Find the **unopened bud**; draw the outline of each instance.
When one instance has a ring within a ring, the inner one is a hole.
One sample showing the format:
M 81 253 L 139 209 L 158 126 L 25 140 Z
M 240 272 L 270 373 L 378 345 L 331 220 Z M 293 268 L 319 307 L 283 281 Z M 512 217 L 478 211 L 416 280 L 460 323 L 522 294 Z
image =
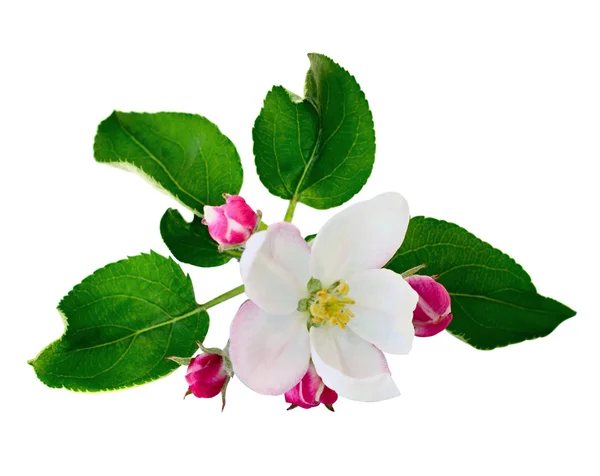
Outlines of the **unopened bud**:
M 429 337 L 437 334 L 446 328 L 452 320 L 450 296 L 444 286 L 431 277 L 420 275 L 413 275 L 405 278 L 408 284 L 416 291 L 419 296 L 419 300 L 413 314 L 413 323 L 415 330 L 415 335 L 421 337 Z
M 242 197 L 235 195 L 226 195 L 226 204 L 219 206 L 204 206 L 204 223 L 207 225 L 210 236 L 221 245 L 236 245 L 243 244 L 255 230 L 259 221 L 257 213 L 250 207 L 246 203 Z
M 300 382 L 286 393 L 285 398 L 286 402 L 291 404 L 290 409 L 298 407 L 307 409 L 315 407 L 322 403 L 329 409 L 333 411 L 333 405 L 337 400 L 338 396 L 336 392 L 331 389 L 324 384 L 321 378 L 317 373 L 312 361 L 308 370 Z
M 188 392 L 199 398 L 212 398 L 219 394 L 230 378 L 230 377 L 224 365 L 224 359 L 222 355 L 204 353 L 195 357 L 190 361 L 185 378 L 189 386 Z

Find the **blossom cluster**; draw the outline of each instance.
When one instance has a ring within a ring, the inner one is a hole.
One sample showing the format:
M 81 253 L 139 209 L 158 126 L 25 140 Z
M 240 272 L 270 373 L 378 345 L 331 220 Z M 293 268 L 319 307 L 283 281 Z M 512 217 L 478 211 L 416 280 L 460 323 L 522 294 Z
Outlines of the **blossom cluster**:
M 402 244 L 411 217 L 404 197 L 396 193 L 384 193 L 370 200 L 354 204 L 328 220 L 311 242 L 305 240 L 297 227 L 287 222 L 276 223 L 259 232 L 260 216 L 240 196 L 227 196 L 225 205 L 204 208 L 204 220 L 210 235 L 222 247 L 241 249 L 240 271 L 248 300 L 241 305 L 231 324 L 228 344 L 223 351 L 205 352 L 192 359 L 187 370 L 188 393 L 201 398 L 211 398 L 221 393 L 234 375 L 251 390 L 266 395 L 283 395 L 290 408 L 312 408 L 322 404 L 331 410 L 339 397 L 360 401 L 379 401 L 398 396 L 399 391 L 391 376 L 385 354 L 408 354 L 415 336 L 430 337 L 444 330 L 452 319 L 450 297 L 445 288 L 432 277 L 408 272 L 404 276 L 383 268 Z

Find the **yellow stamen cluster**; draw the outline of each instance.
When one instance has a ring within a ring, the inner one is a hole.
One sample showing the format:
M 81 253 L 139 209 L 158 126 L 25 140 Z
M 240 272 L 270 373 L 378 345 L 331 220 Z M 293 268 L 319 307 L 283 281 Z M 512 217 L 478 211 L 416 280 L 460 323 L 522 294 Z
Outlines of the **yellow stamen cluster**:
M 348 284 L 344 282 L 340 282 L 333 290 L 321 289 L 315 293 L 315 301 L 311 303 L 309 310 L 312 316 L 312 324 L 319 324 L 326 322 L 332 325 L 338 325 L 341 329 L 345 328 L 350 319 L 354 317 L 354 314 L 346 305 L 355 303 L 355 301 L 347 297 L 349 290 Z

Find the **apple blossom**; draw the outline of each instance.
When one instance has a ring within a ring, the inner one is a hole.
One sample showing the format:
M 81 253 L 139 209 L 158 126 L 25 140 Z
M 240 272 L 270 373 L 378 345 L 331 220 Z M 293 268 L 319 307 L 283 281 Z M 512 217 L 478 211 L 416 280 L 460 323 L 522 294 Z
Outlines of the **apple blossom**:
M 413 275 L 406 278 L 406 282 L 419 294 L 419 300 L 417 306 L 414 311 L 413 318 L 413 322 L 415 329 L 415 335 L 421 337 L 427 337 L 435 335 L 447 328 L 452 319 L 450 297 L 444 286 L 439 283 L 432 277 L 420 275 Z
M 245 201 L 242 197 L 235 195 L 229 195 L 225 194 L 226 204 L 219 206 L 204 206 L 204 216 L 203 223 L 207 225 L 210 236 L 221 245 L 238 245 L 244 243 L 255 230 L 257 225 L 260 221 L 259 216 Z
M 414 335 L 412 316 L 419 297 L 399 274 L 382 268 L 395 253 L 402 243 L 409 221 L 408 205 L 398 193 L 385 193 L 370 200 L 352 205 L 327 221 L 309 246 L 295 226 L 289 223 L 278 223 L 250 237 L 240 261 L 241 276 L 249 299 L 239 309 L 230 327 L 230 355 L 234 372 L 244 384 L 258 393 L 280 395 L 294 387 L 308 371 L 311 358 L 324 384 L 345 398 L 362 401 L 379 401 L 399 395 L 383 353 L 404 354 L 409 353 Z

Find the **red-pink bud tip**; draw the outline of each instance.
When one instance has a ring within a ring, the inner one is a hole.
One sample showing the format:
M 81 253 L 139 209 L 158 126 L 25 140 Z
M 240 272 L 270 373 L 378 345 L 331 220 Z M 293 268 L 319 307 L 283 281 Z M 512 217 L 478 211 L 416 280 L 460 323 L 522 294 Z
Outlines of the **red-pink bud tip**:
M 248 239 L 255 229 L 258 219 L 257 213 L 250 207 L 246 203 L 242 196 L 223 194 L 226 199 L 226 204 L 219 206 L 205 206 L 203 223 L 207 225 L 210 236 L 221 245 L 238 245 L 244 243 Z
M 337 401 L 338 397 L 337 393 L 325 385 L 320 377 L 317 373 L 312 361 L 308 370 L 299 383 L 287 392 L 285 394 L 285 398 L 286 402 L 291 404 L 288 410 L 298 407 L 307 409 L 315 407 L 322 403 L 326 406 L 333 408 L 332 405 Z
M 452 319 L 451 308 L 451 301 L 450 296 L 445 287 L 438 282 L 433 277 L 418 275 L 413 275 L 405 278 L 409 285 L 416 291 L 419 296 L 419 300 L 413 314 L 413 323 L 415 330 L 415 335 L 421 337 L 427 337 L 435 335 L 447 328 Z
M 228 380 L 229 376 L 224 367 L 223 362 L 223 357 L 217 354 L 208 354 L 204 353 L 197 356 L 192 359 L 187 369 L 186 380 L 189 385 L 188 392 L 192 393 L 199 398 L 210 398 L 214 397 L 220 393 Z

